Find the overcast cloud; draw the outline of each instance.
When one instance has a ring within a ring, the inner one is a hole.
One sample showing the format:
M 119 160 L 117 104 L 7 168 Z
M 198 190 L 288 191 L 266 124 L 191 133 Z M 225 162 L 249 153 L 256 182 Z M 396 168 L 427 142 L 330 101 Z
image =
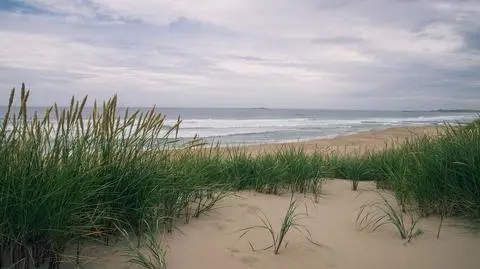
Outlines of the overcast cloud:
M 472 0 L 221 0 L 0 0 L 0 88 L 5 89 L 18 86 L 23 80 L 32 91 L 32 105 L 46 105 L 55 101 L 64 103 L 73 95 L 104 99 L 117 92 L 123 105 L 141 106 L 220 107 L 259 107 L 387 109 L 480 108 L 480 1 Z M 8 93 L 0 94 L 0 104 L 7 104 Z

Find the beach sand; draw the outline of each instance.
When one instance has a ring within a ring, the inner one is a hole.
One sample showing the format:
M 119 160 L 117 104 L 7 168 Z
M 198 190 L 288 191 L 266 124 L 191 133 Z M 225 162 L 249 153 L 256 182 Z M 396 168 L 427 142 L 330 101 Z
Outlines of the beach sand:
M 261 223 L 258 215 L 261 209 L 272 222 L 275 229 L 279 229 L 281 219 L 287 210 L 290 199 L 288 194 L 279 196 L 260 194 L 248 191 L 241 192 L 220 202 L 215 210 L 187 225 L 179 225 L 179 231 L 168 237 L 168 247 L 167 260 L 169 269 L 307 269 L 333 268 L 344 269 L 408 269 L 412 268 L 427 269 L 480 269 L 480 257 L 478 253 L 480 246 L 480 237 L 463 228 L 454 226 L 455 221 L 446 219 L 439 239 L 435 239 L 439 222 L 438 218 L 421 219 L 419 226 L 425 233 L 408 243 L 400 238 L 393 227 L 385 226 L 373 233 L 358 230 L 355 221 L 358 208 L 363 204 L 379 197 L 374 191 L 374 183 L 361 181 L 358 192 L 352 192 L 350 182 L 343 180 L 328 180 L 323 187 L 323 195 L 316 204 L 310 199 L 303 199 L 298 212 L 305 212 L 303 203 L 307 206 L 309 217 L 301 221 L 310 231 L 313 239 L 319 246 L 305 239 L 305 234 L 293 230 L 287 236 L 288 246 L 280 250 L 279 255 L 274 255 L 272 250 L 262 250 L 252 251 L 249 242 L 256 248 L 260 249 L 268 246 L 270 242 L 266 231 L 253 231 L 240 239 L 241 232 L 236 231 Z M 115 248 L 116 253 L 108 252 L 106 247 L 87 250 L 90 255 L 99 255 L 95 263 L 87 264 L 86 268 L 122 268 L 125 260 L 119 248 Z
M 384 149 L 387 145 L 391 146 L 407 139 L 427 135 L 437 135 L 439 130 L 445 127 L 441 126 L 428 125 L 424 126 L 398 127 L 376 130 L 366 131 L 344 136 L 338 136 L 333 138 L 317 139 L 299 142 L 256 145 L 246 147 L 248 152 L 254 155 L 263 152 L 271 152 L 277 150 L 281 147 L 290 146 L 302 147 L 306 152 L 311 153 L 317 151 L 342 153 L 362 153 L 366 151 L 376 151 Z
M 258 214 L 264 212 L 278 232 L 280 225 L 280 220 L 286 212 L 290 199 L 288 194 L 277 196 L 244 191 L 221 201 L 214 210 L 207 215 L 193 220 L 187 225 L 179 224 L 179 230 L 168 236 L 166 240 L 168 246 L 167 261 L 169 269 L 314 269 L 327 268 L 350 269 L 408 269 L 412 268 L 425 269 L 480 269 L 480 236 L 473 234 L 470 230 L 457 226 L 458 222 L 452 219 L 445 220 L 439 240 L 436 237 L 439 221 L 436 217 L 422 219 L 418 225 L 425 233 L 407 244 L 401 239 L 393 226 L 384 226 L 373 233 L 358 230 L 355 223 L 358 209 L 367 202 L 378 198 L 373 182 L 361 182 L 357 192 L 352 192 L 349 180 L 326 180 L 322 188 L 322 195 L 317 203 L 300 195 L 308 209 L 309 218 L 300 221 L 311 231 L 312 238 L 319 246 L 305 239 L 305 234 L 293 230 L 287 235 L 288 247 L 280 249 L 280 255 L 274 255 L 272 250 L 252 251 L 250 243 L 257 249 L 268 247 L 270 240 L 267 231 L 253 231 L 240 239 L 241 229 L 261 224 Z M 328 146 L 346 147 L 353 151 L 366 148 L 376 150 L 382 148 L 386 141 L 400 141 L 412 136 L 435 133 L 436 127 L 394 128 L 378 131 L 373 131 L 337 138 L 299 143 L 309 151 Z M 85 247 L 82 255 L 90 256 L 92 262 L 85 264 L 85 268 L 123 268 L 125 264 L 124 250 L 120 246 L 108 247 L 98 245 Z M 254 154 L 261 150 L 273 150 L 279 145 L 262 145 L 248 148 Z M 305 212 L 303 205 L 298 208 L 299 212 Z M 133 266 L 129 268 L 141 268 Z
M 435 239 L 439 221 L 435 218 L 423 220 L 419 225 L 425 234 L 405 245 L 392 227 L 385 227 L 373 233 L 357 230 L 355 223 L 357 209 L 366 202 L 377 198 L 377 193 L 367 190 L 375 187 L 370 183 L 362 183 L 360 192 L 351 191 L 349 182 L 341 180 L 334 180 L 326 183 L 324 187 L 324 197 L 316 204 L 309 200 L 305 200 L 310 218 L 303 221 L 310 231 L 314 240 L 323 246 L 318 246 L 304 239 L 305 235 L 294 230 L 288 237 L 289 245 L 276 256 L 270 250 L 253 252 L 249 245 L 249 241 L 257 248 L 265 248 L 270 242 L 266 230 L 249 233 L 243 239 L 238 239 L 240 233 L 232 233 L 237 230 L 261 223 L 257 216 L 261 209 L 270 219 L 277 230 L 289 204 L 290 199 L 289 195 L 275 196 L 244 192 L 237 198 L 231 198 L 223 202 L 222 207 L 210 216 L 182 228 L 184 235 L 178 234 L 171 240 L 168 259 L 170 268 L 176 269 L 191 268 L 205 269 L 222 268 L 238 269 L 242 268 L 291 269 L 337 268 L 375 269 L 440 268 L 459 268 L 466 269 L 480 268 L 480 257 L 477 252 L 480 247 L 480 238 L 467 233 L 463 230 L 446 225 L 442 231 L 440 239 Z M 305 210 L 299 206 L 300 211 Z

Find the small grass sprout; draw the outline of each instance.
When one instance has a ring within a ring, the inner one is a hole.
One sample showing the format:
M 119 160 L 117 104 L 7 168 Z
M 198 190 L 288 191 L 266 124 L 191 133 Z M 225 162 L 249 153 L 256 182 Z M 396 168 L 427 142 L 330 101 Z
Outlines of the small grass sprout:
M 163 237 L 159 237 L 156 230 L 150 230 L 144 234 L 140 245 L 132 240 L 132 236 L 128 231 L 123 228 L 118 228 L 122 238 L 125 241 L 127 249 L 126 253 L 124 256 L 128 258 L 127 263 L 136 265 L 146 269 L 166 269 L 167 267 L 166 256 L 167 252 L 165 244 L 163 242 Z
M 406 239 L 409 242 L 416 237 L 424 233 L 417 226 L 419 219 L 412 212 L 404 213 L 400 210 L 398 205 L 396 205 L 389 201 L 385 194 L 378 192 L 380 200 L 364 204 L 359 210 L 356 220 L 359 230 L 369 230 L 370 232 L 374 232 L 384 225 L 393 225 L 396 229 L 402 239 Z
M 278 255 L 282 246 L 285 248 L 288 246 L 287 236 L 292 229 L 302 232 L 307 233 L 307 240 L 312 243 L 319 246 L 321 245 L 312 240 L 313 239 L 309 230 L 305 225 L 300 221 L 308 217 L 308 211 L 306 208 L 305 212 L 297 212 L 299 204 L 298 200 L 294 198 L 292 193 L 289 205 L 285 215 L 282 220 L 281 226 L 279 231 L 275 230 L 270 220 L 263 211 L 260 211 L 259 218 L 262 224 L 258 225 L 252 226 L 239 230 L 242 233 L 239 238 L 242 238 L 247 235 L 250 231 L 259 229 L 267 231 L 270 237 L 271 243 L 270 245 L 260 250 L 264 250 L 273 249 L 273 254 Z M 253 245 L 253 243 L 249 242 L 250 247 L 252 251 L 256 251 Z

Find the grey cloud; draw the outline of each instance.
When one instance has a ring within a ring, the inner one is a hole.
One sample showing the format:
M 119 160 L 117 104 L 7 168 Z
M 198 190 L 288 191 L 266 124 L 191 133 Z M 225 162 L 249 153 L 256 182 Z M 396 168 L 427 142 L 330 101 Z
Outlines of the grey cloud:
M 316 38 L 311 40 L 312 43 L 317 44 L 358 44 L 364 42 L 364 39 L 358 37 L 344 36 L 340 36 L 338 37 L 332 37 Z
M 430 107 L 471 105 L 473 101 L 480 99 L 480 64 L 474 62 L 480 58 L 480 22 L 471 19 L 475 11 L 465 6 L 479 4 L 474 1 L 462 1 L 439 10 L 436 5 L 441 2 L 430 0 L 407 1 L 393 0 L 364 1 L 348 0 L 337 1 L 323 0 L 280 1 L 264 0 L 261 12 L 270 12 L 259 20 L 256 5 L 243 5 L 243 15 L 225 24 L 225 18 L 209 17 L 203 14 L 177 16 L 163 22 L 142 19 L 141 12 L 134 17 L 123 17 L 108 9 L 96 10 L 99 6 L 89 6 L 89 11 L 97 14 L 88 19 L 64 17 L 66 11 L 59 12 L 60 16 L 0 13 L 0 34 L 9 32 L 41 37 L 61 38 L 62 42 L 42 45 L 55 57 L 60 50 L 62 58 L 45 59 L 47 68 L 35 68 L 35 62 L 22 68 L 13 63 L 30 60 L 14 54 L 0 60 L 0 87 L 10 87 L 25 81 L 32 89 L 36 102 L 43 104 L 56 100 L 68 100 L 68 96 L 88 94 L 99 99 L 118 93 L 122 103 L 138 106 L 156 104 L 160 106 L 247 106 L 333 108 L 366 108 L 401 109 Z M 425 30 L 439 25 L 443 27 L 436 36 Z M 25 53 L 38 48 L 38 43 L 25 44 Z M 84 46 L 91 55 L 90 59 L 82 56 Z M 296 8 L 288 19 L 283 12 Z M 241 27 L 252 19 L 253 27 Z M 6 96 L 0 96 L 0 104 L 5 102 Z M 0 45 L 0 55 L 6 49 Z M 273 12 L 278 7 L 280 14 Z
M 385 99 L 402 97 L 408 99 L 419 99 L 432 100 L 435 98 L 442 98 L 446 100 L 462 99 L 466 101 L 470 99 L 476 99 L 480 98 L 478 88 L 480 81 L 478 78 L 478 72 L 466 69 L 464 70 L 433 70 L 428 67 L 416 66 L 411 66 L 408 68 L 398 69 L 395 76 L 391 76 L 387 79 L 382 79 L 381 70 L 379 70 L 379 76 L 369 75 L 371 79 L 368 84 L 369 88 L 364 91 L 358 92 L 354 95 L 359 98 L 383 98 Z M 402 103 L 396 103 L 401 106 L 408 107 L 408 102 Z M 377 77 L 379 83 L 371 83 Z
M 478 52 L 476 53 L 480 53 L 480 26 L 479 28 L 473 31 L 468 32 L 464 33 L 465 48 L 468 50 L 472 50 Z
M 249 56 L 234 56 L 236 55 L 232 56 L 233 58 L 240 59 L 247 61 L 256 62 L 264 62 L 268 61 L 267 59 L 259 57 Z

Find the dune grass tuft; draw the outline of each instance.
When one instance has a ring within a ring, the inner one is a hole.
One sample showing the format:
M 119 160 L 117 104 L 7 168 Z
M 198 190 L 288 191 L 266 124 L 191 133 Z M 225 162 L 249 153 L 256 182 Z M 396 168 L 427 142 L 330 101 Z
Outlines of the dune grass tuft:
M 124 256 L 129 259 L 126 261 L 130 264 L 139 266 L 146 269 L 166 269 L 167 267 L 166 256 L 167 252 L 165 244 L 162 242 L 161 237 L 156 235 L 158 231 L 157 229 L 149 229 L 148 228 L 149 232 L 142 235 L 142 240 L 137 240 L 142 244 L 132 241 L 132 235 L 124 228 L 117 228 L 126 246 L 126 252 Z
M 418 229 L 417 226 L 419 219 L 412 212 L 404 213 L 399 206 L 390 201 L 386 194 L 378 193 L 380 198 L 379 201 L 370 202 L 361 207 L 357 215 L 356 222 L 360 230 L 369 230 L 370 232 L 374 232 L 384 225 L 393 225 L 402 239 L 406 239 L 408 243 L 414 238 L 422 234 L 422 230 Z
M 308 241 L 318 245 L 320 245 L 312 240 L 311 234 L 309 230 L 305 225 L 300 222 L 309 216 L 307 210 L 301 213 L 297 212 L 299 203 L 295 198 L 294 200 L 293 193 L 290 200 L 289 206 L 284 217 L 283 217 L 279 231 L 276 231 L 272 224 L 270 220 L 262 210 L 259 216 L 261 223 L 262 224 L 251 226 L 238 231 L 242 233 L 239 238 L 242 238 L 247 235 L 250 231 L 255 230 L 265 230 L 270 237 L 271 243 L 272 244 L 260 250 L 273 249 L 273 254 L 278 255 L 282 246 L 284 246 L 285 249 L 288 245 L 287 236 L 292 230 L 296 230 L 300 232 L 306 233 Z M 254 252 L 256 250 L 251 242 L 249 242 L 251 248 Z

